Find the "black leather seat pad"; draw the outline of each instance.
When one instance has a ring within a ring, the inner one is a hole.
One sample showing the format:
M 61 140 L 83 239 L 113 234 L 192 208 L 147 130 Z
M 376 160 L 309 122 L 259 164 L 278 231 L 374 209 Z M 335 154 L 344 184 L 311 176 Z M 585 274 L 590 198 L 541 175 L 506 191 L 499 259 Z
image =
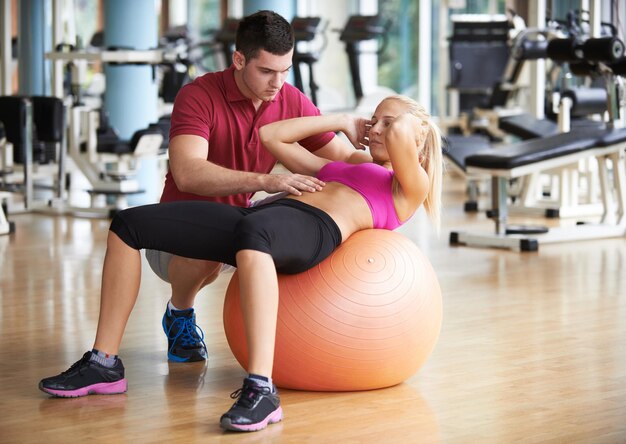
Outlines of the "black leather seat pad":
M 582 151 L 590 148 L 611 145 L 626 140 L 626 129 L 617 130 L 590 128 L 584 129 L 575 129 L 570 132 L 547 137 L 520 142 L 499 148 L 481 152 L 468 156 L 465 160 L 466 166 L 470 166 L 488 169 L 500 169 L 507 170 Z
M 472 135 L 468 136 L 458 135 L 450 135 L 446 137 L 447 141 L 447 147 L 445 154 L 453 163 L 463 170 L 465 170 L 465 159 L 470 155 L 490 149 L 491 147 L 488 137 L 479 135 Z
M 543 119 L 538 119 L 527 113 L 500 118 L 498 124 L 499 128 L 508 133 L 521 138 L 525 140 L 540 137 L 545 137 L 558 134 L 559 130 L 558 126 L 554 121 Z

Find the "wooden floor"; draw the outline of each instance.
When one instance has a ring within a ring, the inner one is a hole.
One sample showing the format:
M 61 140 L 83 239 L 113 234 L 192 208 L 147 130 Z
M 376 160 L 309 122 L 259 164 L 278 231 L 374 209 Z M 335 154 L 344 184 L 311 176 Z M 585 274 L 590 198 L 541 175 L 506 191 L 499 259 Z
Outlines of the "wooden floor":
M 244 374 L 227 347 L 221 320 L 223 296 L 230 274 L 200 294 L 197 303 L 199 323 L 205 331 L 210 354 L 209 364 L 171 364 L 166 359 L 166 342 L 160 324 L 169 288 L 149 271 L 143 275 L 141 294 L 127 329 L 121 352 L 129 382 L 128 394 L 56 400 L 37 390 L 38 380 L 64 370 L 92 346 L 97 318 L 101 267 L 108 221 L 29 215 L 12 216 L 18 230 L 12 236 L 0 236 L 0 443 L 45 443 L 92 442 L 131 443 L 160 442 L 329 443 L 499 443 L 522 442 L 575 443 L 626 443 L 626 238 L 541 246 L 539 253 L 521 253 L 461 247 L 451 248 L 447 243 L 449 230 L 469 226 L 493 228 L 483 217 L 463 214 L 464 182 L 451 176 L 446 179 L 444 228 L 439 239 L 434 237 L 422 213 L 401 230 L 428 255 L 438 274 L 444 297 L 444 320 L 440 339 L 426 366 L 404 383 L 388 389 L 356 393 L 315 393 L 281 390 L 286 420 L 259 433 L 242 435 L 222 432 L 217 419 L 232 404 L 229 394 L 238 387 Z

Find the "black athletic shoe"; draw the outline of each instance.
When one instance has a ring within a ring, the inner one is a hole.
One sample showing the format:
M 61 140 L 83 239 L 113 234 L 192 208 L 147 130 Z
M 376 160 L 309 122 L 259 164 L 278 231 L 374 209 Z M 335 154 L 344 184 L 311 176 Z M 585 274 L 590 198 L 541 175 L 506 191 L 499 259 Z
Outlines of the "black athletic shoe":
M 42 379 L 39 384 L 39 389 L 49 394 L 59 397 L 80 397 L 92 394 L 118 394 L 127 392 L 127 382 L 124 378 L 124 367 L 122 361 L 118 358 L 116 365 L 111 368 L 106 367 L 94 361 L 90 361 L 91 351 L 87 351 L 80 360 L 75 363 L 67 370 L 56 376 Z
M 220 424 L 223 429 L 235 431 L 257 431 L 266 428 L 268 424 L 276 423 L 282 420 L 283 415 L 279 397 L 274 388 L 274 393 L 267 387 L 263 387 L 256 384 L 252 379 L 244 379 L 243 387 L 234 392 L 230 395 L 233 399 L 238 398 L 229 411 L 222 415 L 220 420 Z
M 207 351 L 206 346 L 203 340 L 204 336 L 202 329 L 196 325 L 194 309 L 192 308 L 185 310 L 171 310 L 167 306 L 162 322 L 163 329 L 168 338 L 168 358 L 173 361 L 178 362 L 187 362 L 207 360 Z

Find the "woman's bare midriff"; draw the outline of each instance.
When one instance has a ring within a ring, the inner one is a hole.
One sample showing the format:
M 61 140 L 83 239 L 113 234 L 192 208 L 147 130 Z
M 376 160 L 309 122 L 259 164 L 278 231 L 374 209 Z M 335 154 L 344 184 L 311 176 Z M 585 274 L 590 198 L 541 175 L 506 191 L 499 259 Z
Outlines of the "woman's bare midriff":
M 344 241 L 352 234 L 357 231 L 373 227 L 372 215 L 368 205 L 364 198 L 357 192 L 350 188 L 342 184 L 335 182 L 328 182 L 321 191 L 313 192 L 305 192 L 300 196 L 289 195 L 289 198 L 300 201 L 320 209 L 329 215 L 336 223 L 342 235 L 342 241 Z

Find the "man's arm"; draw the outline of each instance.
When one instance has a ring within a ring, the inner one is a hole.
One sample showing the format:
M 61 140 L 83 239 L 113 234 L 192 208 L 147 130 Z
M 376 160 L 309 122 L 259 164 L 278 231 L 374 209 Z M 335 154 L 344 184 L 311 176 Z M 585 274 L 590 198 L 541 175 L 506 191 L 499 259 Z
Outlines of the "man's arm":
M 172 175 L 179 190 L 184 192 L 206 196 L 223 196 L 242 193 L 253 193 L 259 191 L 264 191 L 268 193 L 287 192 L 298 195 L 303 191 L 315 191 L 321 189 L 321 182 L 313 177 L 297 174 L 265 174 L 232 170 L 207 161 L 209 147 L 207 140 L 199 136 L 191 135 L 181 135 L 171 138 L 169 146 L 169 164 Z

